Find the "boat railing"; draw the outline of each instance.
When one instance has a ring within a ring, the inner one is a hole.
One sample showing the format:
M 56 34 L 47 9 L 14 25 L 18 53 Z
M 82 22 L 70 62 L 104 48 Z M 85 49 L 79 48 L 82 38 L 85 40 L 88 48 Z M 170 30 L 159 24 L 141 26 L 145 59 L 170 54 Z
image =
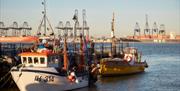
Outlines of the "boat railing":
M 112 44 L 110 43 L 105 43 L 101 42 L 103 43 L 97 43 L 95 44 L 95 48 L 94 48 L 96 51 L 96 55 L 97 53 L 98 58 L 105 58 L 110 56 L 113 50 L 112 49 Z M 116 56 L 121 56 L 122 52 L 123 54 L 124 48 L 129 47 L 129 44 L 127 43 L 123 43 L 120 42 L 116 43 Z

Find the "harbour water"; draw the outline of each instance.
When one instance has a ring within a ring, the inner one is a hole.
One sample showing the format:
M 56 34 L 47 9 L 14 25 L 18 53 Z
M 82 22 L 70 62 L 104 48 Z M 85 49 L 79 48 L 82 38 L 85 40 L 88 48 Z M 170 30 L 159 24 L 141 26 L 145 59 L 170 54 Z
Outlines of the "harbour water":
M 180 43 L 167 43 L 169 44 L 163 43 L 137 43 L 131 43 L 130 46 L 136 47 L 139 49 L 138 50 L 142 51 L 143 55 L 142 59 L 147 61 L 147 62 L 149 66 L 143 73 L 130 75 L 113 77 L 102 77 L 104 78 L 99 77 L 98 82 L 94 85 L 89 88 L 88 87 L 80 89 L 74 90 L 77 91 L 179 91 L 180 87 Z M 0 90 L 7 91 L 18 91 L 18 88 L 10 88 L 6 89 L 2 89 Z
M 176 43 L 172 44 L 167 44 L 163 43 L 159 44 L 149 43 L 131 43 L 130 46 L 133 46 L 138 48 L 143 54 L 143 60 L 146 60 L 149 65 L 149 66 L 145 71 L 144 73 L 131 75 L 125 76 L 112 77 L 108 77 L 100 78 L 98 82 L 96 83 L 94 87 L 90 88 L 85 88 L 77 90 L 75 91 L 179 91 L 180 87 L 180 44 Z

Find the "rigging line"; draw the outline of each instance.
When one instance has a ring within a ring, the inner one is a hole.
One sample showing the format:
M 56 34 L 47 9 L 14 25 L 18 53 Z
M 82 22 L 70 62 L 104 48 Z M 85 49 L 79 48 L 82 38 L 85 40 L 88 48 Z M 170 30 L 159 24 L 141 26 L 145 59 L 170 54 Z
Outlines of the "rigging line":
M 40 32 L 41 27 L 43 22 L 43 18 L 42 17 L 41 21 L 40 25 L 39 25 L 37 33 Z
M 4 87 L 10 79 L 11 78 L 11 74 L 8 79 L 2 84 L 0 88 Z
M 9 70 L 9 72 L 5 74 L 1 79 L 0 77 L 0 82 L 4 79 L 6 78 L 6 75 L 7 77 L 10 72 Z
M 54 34 L 54 31 L 50 23 L 48 18 L 46 16 L 46 18 L 51 29 Z
M 46 18 L 51 29 L 53 34 L 54 39 L 53 44 L 55 47 L 55 40 L 56 42 L 55 37 L 54 30 L 53 29 L 47 16 L 46 17 Z

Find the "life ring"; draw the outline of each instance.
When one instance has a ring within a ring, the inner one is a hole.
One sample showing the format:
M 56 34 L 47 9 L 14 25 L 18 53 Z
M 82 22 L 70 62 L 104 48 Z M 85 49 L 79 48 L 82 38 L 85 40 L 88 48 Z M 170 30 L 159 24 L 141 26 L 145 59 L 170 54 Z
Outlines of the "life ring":
M 132 57 L 130 56 L 126 56 L 125 58 L 129 63 L 132 59 Z

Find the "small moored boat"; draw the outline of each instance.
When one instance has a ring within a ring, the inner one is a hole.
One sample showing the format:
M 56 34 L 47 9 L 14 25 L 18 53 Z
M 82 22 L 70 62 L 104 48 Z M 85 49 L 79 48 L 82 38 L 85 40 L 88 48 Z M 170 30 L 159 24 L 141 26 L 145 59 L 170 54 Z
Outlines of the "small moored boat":
M 124 48 L 123 49 L 120 54 L 121 55 L 117 55 L 116 50 L 117 50 L 116 45 L 117 38 L 115 37 L 114 30 L 114 25 L 115 17 L 113 12 L 112 26 L 111 35 L 111 40 L 112 44 L 111 42 L 112 47 L 111 49 L 110 56 L 108 58 L 104 58 L 100 60 L 100 67 L 99 72 L 101 76 L 106 76 L 119 75 L 123 75 L 135 73 L 144 72 L 144 69 L 148 66 L 146 62 L 147 61 L 141 62 L 141 53 L 137 51 L 137 49 L 132 47 L 128 47 Z
M 141 54 L 137 52 L 137 49 L 135 48 L 128 48 L 130 47 L 124 49 L 124 51 L 123 58 L 117 58 L 119 57 L 113 58 L 105 58 L 100 61 L 100 74 L 103 76 L 121 75 L 133 74 L 134 73 L 144 72 L 145 68 L 149 66 L 147 65 L 146 61 L 142 62 L 141 61 Z

